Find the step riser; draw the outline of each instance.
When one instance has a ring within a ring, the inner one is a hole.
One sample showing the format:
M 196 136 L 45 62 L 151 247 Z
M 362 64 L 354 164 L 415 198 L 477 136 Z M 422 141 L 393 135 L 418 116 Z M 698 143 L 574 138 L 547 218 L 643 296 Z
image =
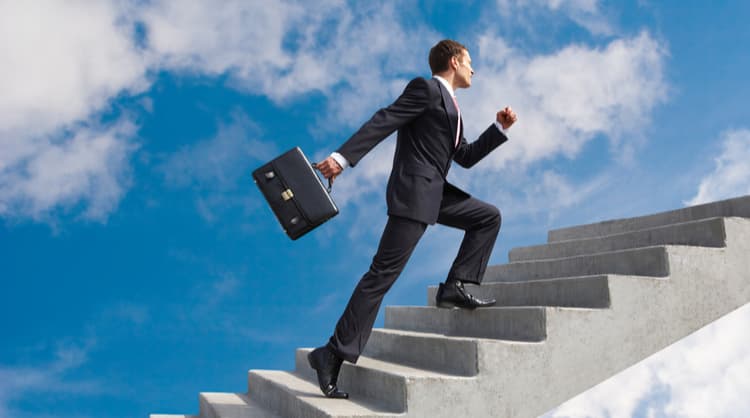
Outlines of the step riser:
M 199 414 L 200 418 L 220 418 L 220 417 L 214 407 L 201 395 L 199 397 Z
M 279 385 L 275 382 L 268 380 L 263 376 L 251 371 L 248 374 L 248 384 L 250 396 L 261 405 L 283 417 L 316 418 L 326 418 L 325 413 L 300 400 L 299 396 L 313 396 L 316 394 L 310 393 L 301 394 L 294 391 L 290 391 Z
M 478 374 L 477 355 L 477 342 L 470 340 L 460 340 L 437 336 L 429 336 L 419 337 L 389 333 L 384 330 L 374 329 L 364 351 L 364 355 L 381 360 L 448 374 L 460 376 L 474 376 Z
M 750 217 L 750 196 L 736 198 L 690 207 L 647 216 L 609 221 L 598 223 L 565 228 L 549 231 L 548 236 L 548 242 L 552 242 L 595 237 L 614 234 L 697 220 L 716 217 Z
M 595 276 L 595 277 L 560 279 L 554 279 L 539 281 L 511 283 L 486 283 L 480 286 L 466 285 L 466 290 L 473 295 L 482 298 L 495 298 L 497 302 L 496 306 L 543 306 L 593 308 L 599 309 L 611 307 L 608 280 L 606 276 Z M 435 306 L 438 287 L 429 287 L 428 292 L 428 306 Z
M 488 267 L 484 277 L 483 283 L 501 282 L 515 282 L 533 280 L 596 275 L 613 274 L 660 277 L 665 277 L 669 275 L 669 266 L 666 248 L 662 247 L 647 248 L 552 260 L 514 263 Z
M 533 342 L 542 341 L 546 338 L 545 317 L 545 310 L 538 308 L 506 308 L 500 309 L 482 308 L 474 310 L 412 307 L 386 307 L 385 327 L 411 331 L 437 333 L 452 336 L 486 338 Z
M 724 247 L 726 240 L 726 234 L 722 217 L 713 219 L 698 221 L 639 231 L 601 238 L 585 239 L 512 249 L 509 253 L 509 262 L 516 262 L 570 257 L 591 254 L 659 245 L 683 245 L 713 247 Z
M 360 399 L 366 399 L 371 403 L 377 404 L 382 410 L 394 412 L 402 412 L 406 410 L 406 382 L 404 378 L 376 370 L 356 366 L 344 361 L 339 376 L 338 385 L 341 389 L 350 393 L 350 397 Z M 298 349 L 295 354 L 295 373 L 317 385 L 317 374 L 309 365 L 307 358 L 310 349 Z

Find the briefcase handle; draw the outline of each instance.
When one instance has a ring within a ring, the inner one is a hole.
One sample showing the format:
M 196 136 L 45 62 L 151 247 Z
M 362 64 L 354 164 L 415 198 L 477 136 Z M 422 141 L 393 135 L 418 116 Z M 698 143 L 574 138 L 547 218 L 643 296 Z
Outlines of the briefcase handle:
M 332 190 L 332 179 L 329 178 L 328 181 L 328 185 L 327 192 L 330 194 Z M 317 167 L 317 163 L 311 163 L 311 165 L 316 173 L 320 179 L 320 175 L 318 174 Z

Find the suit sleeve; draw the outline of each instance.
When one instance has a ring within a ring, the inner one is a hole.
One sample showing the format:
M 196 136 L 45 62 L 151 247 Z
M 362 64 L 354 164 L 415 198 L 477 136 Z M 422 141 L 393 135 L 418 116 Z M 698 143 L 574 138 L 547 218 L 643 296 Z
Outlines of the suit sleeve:
M 453 158 L 459 165 L 466 168 L 470 168 L 499 146 L 508 140 L 507 136 L 494 125 L 490 125 L 479 137 L 476 141 L 470 143 L 462 136 L 459 146 Z
M 430 92 L 427 82 L 424 78 L 416 78 L 409 83 L 401 95 L 391 105 L 376 112 L 369 121 L 363 124 L 357 132 L 353 135 L 336 151 L 347 159 L 351 166 L 355 166 L 367 153 L 384 139 L 401 127 L 407 124 L 424 112 L 428 105 Z

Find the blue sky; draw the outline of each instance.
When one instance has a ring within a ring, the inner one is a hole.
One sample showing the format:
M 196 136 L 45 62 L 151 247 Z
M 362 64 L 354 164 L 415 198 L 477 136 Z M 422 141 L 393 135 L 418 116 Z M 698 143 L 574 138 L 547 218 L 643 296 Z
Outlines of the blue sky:
M 750 193 L 749 42 L 750 5 L 745 2 L 548 0 L 369 2 L 224 1 L 219 3 L 116 0 L 93 2 L 0 2 L 0 260 L 0 333 L 0 417 L 138 417 L 154 412 L 196 413 L 199 391 L 244 392 L 248 368 L 292 369 L 295 348 L 320 345 L 327 339 L 357 280 L 367 268 L 386 218 L 384 191 L 395 141 L 387 140 L 335 182 L 334 193 L 341 215 L 295 243 L 285 237 L 249 176 L 253 168 L 297 144 L 313 159 L 321 159 L 341 144 L 372 112 L 394 100 L 411 77 L 428 76 L 427 49 L 443 37 L 455 38 L 469 47 L 476 72 L 472 89 L 458 91 L 468 136 L 474 137 L 491 122 L 496 111 L 511 104 L 519 117 L 508 142 L 471 171 L 455 167 L 449 179 L 503 210 L 504 223 L 491 263 L 505 263 L 509 248 L 543 242 L 550 228 L 644 214 Z M 672 417 L 747 416 L 750 411 L 749 313 L 744 309 L 566 404 L 548 416 Z M 423 305 L 428 287 L 442 281 L 462 237 L 456 230 L 431 227 L 383 305 Z M 708 411 L 704 399 L 720 399 Z

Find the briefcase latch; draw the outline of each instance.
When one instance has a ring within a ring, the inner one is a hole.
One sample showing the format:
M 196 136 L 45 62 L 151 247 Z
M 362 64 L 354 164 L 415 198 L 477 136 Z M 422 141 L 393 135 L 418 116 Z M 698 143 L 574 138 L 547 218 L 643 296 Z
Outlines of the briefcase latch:
M 290 189 L 287 189 L 281 193 L 281 195 L 285 202 L 293 198 L 294 194 L 293 193 Z

